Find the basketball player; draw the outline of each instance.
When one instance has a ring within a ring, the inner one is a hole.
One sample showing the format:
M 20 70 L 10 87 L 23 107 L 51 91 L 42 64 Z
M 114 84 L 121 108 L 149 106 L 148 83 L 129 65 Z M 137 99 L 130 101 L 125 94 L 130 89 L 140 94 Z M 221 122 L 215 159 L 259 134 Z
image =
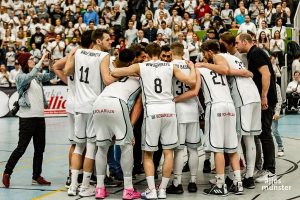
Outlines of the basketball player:
M 196 88 L 192 88 L 194 96 L 186 100 L 182 101 L 178 101 L 178 97 L 191 88 L 183 83 L 174 78 L 173 81 L 173 94 L 175 98 L 176 106 L 176 112 L 178 125 L 177 126 L 177 130 L 179 142 L 179 146 L 175 148 L 174 153 L 174 167 L 173 172 L 175 177 L 171 185 L 167 188 L 166 192 L 169 194 L 180 194 L 184 193 L 181 182 L 182 173 L 184 162 L 184 148 L 186 144 L 189 154 L 189 158 L 188 158 L 190 169 L 191 174 L 191 178 L 188 187 L 188 192 L 197 192 L 196 179 L 197 172 L 198 168 L 199 159 L 198 157 L 197 148 L 201 145 L 200 140 L 200 135 L 201 131 L 199 123 L 200 109 L 198 107 L 200 104 L 198 97 L 198 93 L 200 88 L 200 75 L 201 74 L 197 73 L 197 77 Z M 173 61 L 171 63 L 175 66 L 179 68 L 184 74 L 188 75 L 191 72 L 186 63 L 182 58 L 184 54 L 184 47 L 180 42 L 176 42 L 171 45 L 171 49 Z
M 94 165 L 94 161 L 96 150 L 96 135 L 93 129 L 92 116 L 92 107 L 95 100 L 99 96 L 105 85 L 108 85 L 116 80 L 116 79 L 110 76 L 109 69 L 110 58 L 108 53 L 104 52 L 111 48 L 111 41 L 108 32 L 97 29 L 92 34 L 93 49 L 78 49 L 75 54 L 73 60 L 70 56 L 70 65 L 67 64 L 64 70 L 66 75 L 70 75 L 74 74 L 76 92 L 75 95 L 75 105 L 74 109 L 75 113 L 75 137 L 76 145 L 72 159 L 72 171 L 71 184 L 68 190 L 68 195 L 73 196 L 77 195 L 78 184 L 77 181 L 78 174 L 81 167 L 82 154 L 86 146 L 86 153 L 83 165 L 83 181 L 79 193 L 80 197 L 95 196 L 95 188 L 89 184 Z
M 226 77 L 227 76 L 216 73 L 216 72 L 206 68 L 199 68 L 202 81 L 202 90 L 204 95 L 206 107 L 205 118 L 205 150 L 208 151 L 214 152 L 215 165 L 216 169 L 216 184 L 207 189 L 203 189 L 205 194 L 216 195 L 220 195 L 224 196 L 228 195 L 227 185 L 225 183 L 224 171 L 225 165 L 224 153 L 228 153 L 230 158 L 231 165 L 234 171 L 235 193 L 238 194 L 242 194 L 243 190 L 240 171 L 239 161 L 239 157 L 237 152 L 238 142 L 236 130 L 236 114 L 235 109 L 228 85 Z M 201 47 L 203 51 L 205 59 L 209 62 L 213 61 L 210 50 L 212 42 L 207 40 Z
M 130 120 L 130 112 L 132 107 L 131 103 L 137 98 L 140 92 L 140 88 L 139 79 L 135 77 L 125 77 L 120 80 L 111 84 L 105 88 L 95 102 L 93 108 L 93 122 L 96 133 L 98 150 L 96 157 L 97 184 L 96 191 L 96 199 L 102 199 L 108 196 L 104 183 L 105 173 L 106 175 L 107 155 L 108 149 L 112 142 L 112 137 L 115 136 L 115 141 L 117 145 L 120 145 L 121 149 L 121 165 L 124 177 L 124 184 L 123 199 L 133 199 L 140 198 L 140 193 L 134 190 L 132 183 L 133 155 L 133 143 L 134 137 L 132 128 L 132 124 Z M 134 60 L 135 56 L 134 50 L 125 49 L 119 53 L 119 58 L 117 58 L 115 67 L 127 67 Z M 136 121 L 138 117 L 134 116 Z
M 68 57 L 68 56 L 65 57 L 57 61 L 53 66 L 54 71 L 56 74 L 64 83 L 68 85 L 66 107 L 67 116 L 69 125 L 69 132 L 68 137 L 71 144 L 69 152 L 69 175 L 67 179 L 66 186 L 68 189 L 71 183 L 71 161 L 73 153 L 75 149 L 75 144 L 76 144 L 74 140 L 75 135 L 73 134 L 75 133 L 74 126 L 74 103 L 75 87 L 74 76 L 68 76 L 64 75 L 63 70 L 67 61 Z M 81 47 L 85 49 L 88 49 L 92 43 L 91 38 L 92 30 L 87 30 L 89 31 L 85 31 L 81 37 Z M 74 54 L 77 49 L 78 48 L 73 48 L 69 55 L 70 56 L 74 55 Z
M 190 72 L 189 76 L 182 73 L 181 70 L 171 64 L 159 60 L 161 49 L 159 45 L 153 42 L 146 47 L 146 51 L 151 59 L 150 61 L 139 64 L 134 64 L 127 68 L 121 68 L 115 69 L 112 73 L 113 77 L 136 76 L 141 76 L 140 83 L 142 88 L 143 96 L 144 114 L 142 147 L 144 151 L 144 167 L 148 185 L 148 189 L 142 194 L 142 198 L 147 199 L 166 198 L 166 189 L 171 173 L 173 165 L 173 148 L 178 147 L 177 126 L 177 122 L 175 108 L 175 103 L 173 102 L 172 85 L 172 77 L 175 76 L 180 81 L 190 86 L 195 86 L 196 78 L 194 67 L 192 62 L 189 62 Z M 158 190 L 158 196 L 155 186 L 154 175 L 153 152 L 157 150 L 158 142 L 160 138 L 164 154 L 163 175 L 161 183 Z
M 207 55 L 210 57 L 210 60 L 214 60 L 214 64 L 203 63 L 199 63 L 200 67 L 204 67 L 214 71 L 220 74 L 226 75 L 231 89 L 231 95 L 233 99 L 236 109 L 237 117 L 237 122 L 236 126 L 239 139 L 239 147 L 241 147 L 240 142 L 243 135 L 243 140 L 245 144 L 246 148 L 246 153 L 247 171 L 244 179 L 243 180 L 243 186 L 251 189 L 255 188 L 255 185 L 253 177 L 255 163 L 256 151 L 254 139 L 254 135 L 259 135 L 261 132 L 261 107 L 260 96 L 256 86 L 254 82 L 251 77 L 247 77 L 247 74 L 252 75 L 252 73 L 246 70 L 241 60 L 234 56 L 227 53 L 220 53 L 219 45 L 216 41 L 212 41 L 207 43 L 208 51 Z M 228 186 L 230 192 L 232 183 L 233 176 L 231 173 L 230 180 L 227 179 Z

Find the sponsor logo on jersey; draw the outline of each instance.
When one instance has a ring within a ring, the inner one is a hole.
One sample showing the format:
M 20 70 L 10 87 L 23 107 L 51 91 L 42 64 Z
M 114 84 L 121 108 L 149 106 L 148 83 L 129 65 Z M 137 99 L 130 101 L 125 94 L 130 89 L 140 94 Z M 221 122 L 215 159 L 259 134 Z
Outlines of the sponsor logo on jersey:
M 227 112 L 223 113 L 217 113 L 218 118 L 219 117 L 221 117 L 224 116 L 222 117 L 227 116 L 235 116 L 235 113 Z
M 167 63 L 162 63 L 164 62 L 160 63 L 146 63 L 146 66 L 149 67 L 155 67 L 156 68 L 164 66 L 168 66 L 171 64 Z
M 158 114 L 154 115 L 151 115 L 152 120 L 153 119 L 160 118 L 175 117 L 177 115 L 175 114 Z
M 177 68 L 184 69 L 189 69 L 187 65 L 178 64 L 174 64 Z
M 102 54 L 100 52 L 94 53 L 96 52 L 91 52 L 83 50 L 82 49 L 81 54 L 82 54 L 93 57 L 100 57 Z
M 97 110 L 93 110 L 93 114 L 107 113 L 113 113 L 111 114 L 115 113 L 115 110 L 107 109 L 95 109 Z

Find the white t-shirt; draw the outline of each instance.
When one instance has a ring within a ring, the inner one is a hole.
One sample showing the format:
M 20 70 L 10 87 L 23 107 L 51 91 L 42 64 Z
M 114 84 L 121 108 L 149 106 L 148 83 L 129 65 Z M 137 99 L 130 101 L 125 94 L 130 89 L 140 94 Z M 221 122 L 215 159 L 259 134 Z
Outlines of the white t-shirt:
M 62 41 L 61 40 L 58 44 L 56 41 L 53 41 L 49 46 L 52 51 L 52 58 L 55 59 L 59 59 L 63 57 L 63 55 L 65 47 L 65 43 Z M 61 52 L 60 48 L 63 48 Z

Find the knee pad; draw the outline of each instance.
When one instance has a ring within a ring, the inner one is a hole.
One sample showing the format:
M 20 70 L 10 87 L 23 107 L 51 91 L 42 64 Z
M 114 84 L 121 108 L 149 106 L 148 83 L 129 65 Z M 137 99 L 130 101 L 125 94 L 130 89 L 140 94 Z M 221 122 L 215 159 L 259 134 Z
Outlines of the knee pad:
M 86 146 L 86 153 L 85 157 L 93 160 L 95 159 L 96 149 L 96 143 L 90 143 L 88 142 Z
M 78 143 L 77 145 L 76 143 L 75 149 L 73 153 L 77 154 L 82 155 L 85 149 L 86 143 Z

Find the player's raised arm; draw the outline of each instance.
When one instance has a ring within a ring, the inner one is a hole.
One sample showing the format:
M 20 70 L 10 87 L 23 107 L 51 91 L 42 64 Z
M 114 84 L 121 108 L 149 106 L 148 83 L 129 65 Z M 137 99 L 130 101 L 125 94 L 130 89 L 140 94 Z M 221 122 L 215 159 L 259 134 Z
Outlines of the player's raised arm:
M 67 56 L 62 58 L 56 62 L 55 63 L 52 68 L 53 68 L 54 71 L 57 76 L 66 84 L 68 84 L 67 81 L 67 77 L 64 73 L 63 70 L 67 61 Z
M 73 50 L 68 54 L 67 59 L 65 66 L 63 70 L 63 73 L 67 76 L 73 75 L 75 70 L 75 55 L 77 48 L 73 48 L 75 49 L 71 49 Z
M 134 64 L 130 66 L 125 68 L 115 68 L 111 73 L 112 76 L 117 78 L 127 76 L 139 76 L 140 74 L 140 69 L 139 64 Z
M 188 76 L 181 72 L 181 70 L 175 66 L 173 68 L 173 73 L 176 78 L 180 81 L 192 87 L 196 84 L 196 74 L 195 70 L 194 65 L 191 61 L 188 62 L 188 66 L 190 69 L 190 74 Z
M 109 65 L 110 67 L 110 55 L 106 55 L 103 59 L 101 63 L 100 64 L 100 70 L 102 79 L 104 84 L 107 86 L 114 82 L 118 80 L 118 79 L 112 76 L 110 72 Z
M 200 68 L 203 67 L 211 70 L 223 75 L 229 75 L 230 68 L 227 62 L 223 57 L 219 55 L 215 55 L 214 60 L 213 58 L 214 64 L 210 63 L 200 62 L 201 63 L 196 63 L 195 66 L 196 68 Z
M 198 96 L 199 91 L 201 87 L 201 79 L 199 70 L 196 70 L 196 84 L 188 91 L 187 91 L 180 95 L 175 97 L 174 100 L 175 103 L 181 102 L 189 99 L 193 97 Z

